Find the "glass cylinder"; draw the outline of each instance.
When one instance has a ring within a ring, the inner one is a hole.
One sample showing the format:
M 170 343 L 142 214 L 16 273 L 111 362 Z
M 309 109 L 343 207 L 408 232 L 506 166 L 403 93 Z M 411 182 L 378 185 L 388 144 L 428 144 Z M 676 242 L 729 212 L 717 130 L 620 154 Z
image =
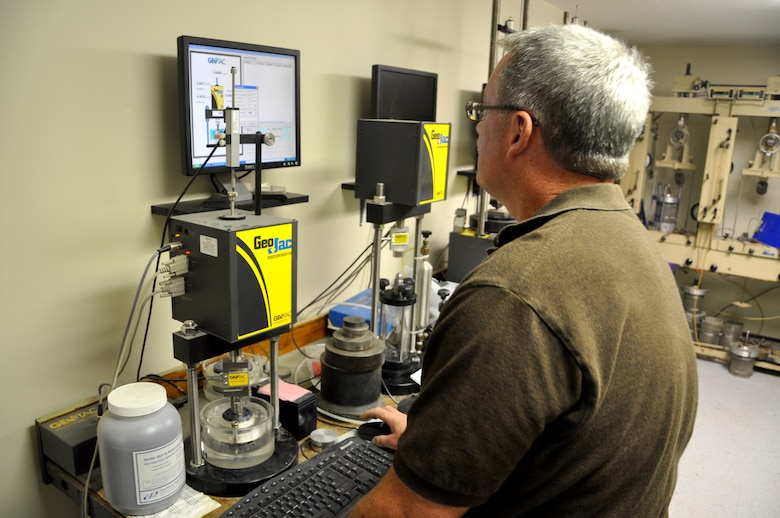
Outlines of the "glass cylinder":
M 653 223 L 654 227 L 662 232 L 674 232 L 677 227 L 677 216 L 680 200 L 679 196 L 673 196 L 670 191 L 671 187 L 667 185 L 666 188 L 660 188 L 658 193 L 651 198 L 655 204 L 655 209 Z
M 386 362 L 404 363 L 407 359 L 413 346 L 414 334 L 412 309 L 417 300 L 414 290 L 414 280 L 403 276 L 399 273 L 391 286 L 380 293 L 380 319 L 379 336 L 386 344 L 385 357 Z
M 384 341 L 386 346 L 385 355 L 385 361 L 397 362 L 400 363 L 406 359 L 411 349 L 412 332 L 411 334 L 412 305 L 402 306 L 395 306 L 388 304 L 383 304 L 380 308 L 380 338 Z

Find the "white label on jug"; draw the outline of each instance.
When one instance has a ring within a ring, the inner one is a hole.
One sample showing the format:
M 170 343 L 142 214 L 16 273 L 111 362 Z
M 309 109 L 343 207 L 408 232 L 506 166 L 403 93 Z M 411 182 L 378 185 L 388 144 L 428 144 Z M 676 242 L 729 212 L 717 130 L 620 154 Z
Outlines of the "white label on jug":
M 182 436 L 180 433 L 176 439 L 163 446 L 149 450 L 133 452 L 134 468 L 137 493 L 136 498 L 137 505 L 148 504 L 162 500 L 174 493 L 179 489 L 185 476 L 184 463 L 184 449 Z

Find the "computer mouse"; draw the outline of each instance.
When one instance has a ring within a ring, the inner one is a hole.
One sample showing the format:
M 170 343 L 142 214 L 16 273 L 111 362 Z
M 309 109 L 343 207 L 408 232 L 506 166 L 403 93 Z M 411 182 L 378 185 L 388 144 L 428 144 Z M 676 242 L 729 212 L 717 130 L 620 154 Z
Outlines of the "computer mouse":
M 413 395 L 409 397 L 400 401 L 397 406 L 398 409 L 401 413 L 408 414 L 409 410 L 412 405 L 416 400 L 418 396 L 417 395 Z
M 356 430 L 358 437 L 369 441 L 373 439 L 373 437 L 380 435 L 387 435 L 391 434 L 391 429 L 384 421 L 372 421 L 360 425 Z

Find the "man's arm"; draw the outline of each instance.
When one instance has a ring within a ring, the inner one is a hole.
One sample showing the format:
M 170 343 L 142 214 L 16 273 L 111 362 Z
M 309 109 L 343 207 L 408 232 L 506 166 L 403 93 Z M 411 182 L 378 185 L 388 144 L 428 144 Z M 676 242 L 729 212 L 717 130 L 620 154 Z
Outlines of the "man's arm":
M 433 502 L 417 494 L 403 483 L 392 467 L 374 489 L 361 499 L 351 511 L 350 518 L 370 517 L 375 518 L 391 517 L 396 518 L 406 517 L 415 518 L 423 517 L 430 518 L 452 518 L 461 516 L 469 509 L 465 507 L 450 507 Z
M 441 518 L 460 517 L 469 509 L 465 507 L 451 507 L 435 503 L 417 494 L 402 482 L 392 466 L 377 486 L 358 502 L 351 512 L 350 518 L 365 517 L 379 518 L 384 517 L 412 517 Z M 407 422 L 406 415 L 400 412 L 395 407 L 385 406 L 368 410 L 361 417 L 365 419 L 379 418 L 388 424 L 392 433 L 388 435 L 377 436 L 373 439 L 373 443 L 384 448 L 396 449 L 401 434 L 405 431 Z

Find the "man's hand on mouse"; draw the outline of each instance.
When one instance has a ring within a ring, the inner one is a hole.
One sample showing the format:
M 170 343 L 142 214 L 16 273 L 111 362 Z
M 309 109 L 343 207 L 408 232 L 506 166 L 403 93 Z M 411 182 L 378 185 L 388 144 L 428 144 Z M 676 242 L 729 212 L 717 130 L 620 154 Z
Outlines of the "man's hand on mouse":
M 372 408 L 361 415 L 362 419 L 373 419 L 377 418 L 382 420 L 391 428 L 391 435 L 378 435 L 372 439 L 372 443 L 383 448 L 396 449 L 401 435 L 405 430 L 407 426 L 407 415 L 399 411 L 395 407 L 389 406 Z

